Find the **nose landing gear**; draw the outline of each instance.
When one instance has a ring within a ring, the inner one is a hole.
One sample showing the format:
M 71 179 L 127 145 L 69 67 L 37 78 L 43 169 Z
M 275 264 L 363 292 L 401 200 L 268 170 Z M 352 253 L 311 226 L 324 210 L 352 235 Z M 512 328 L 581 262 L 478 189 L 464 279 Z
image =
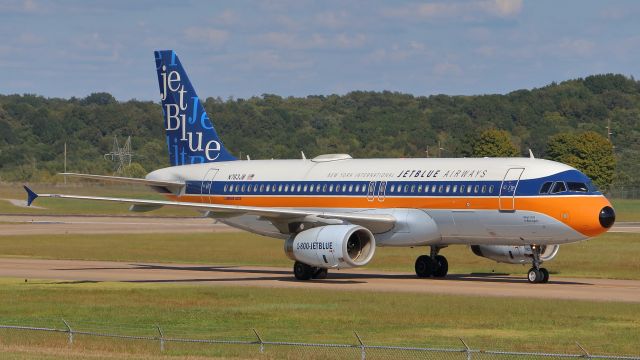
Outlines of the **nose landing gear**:
M 530 283 L 547 283 L 549 280 L 549 273 L 547 269 L 539 266 L 541 265 L 540 255 L 542 252 L 542 248 L 537 245 L 531 245 L 532 254 L 533 260 L 532 259 L 533 267 L 529 270 L 527 278 Z

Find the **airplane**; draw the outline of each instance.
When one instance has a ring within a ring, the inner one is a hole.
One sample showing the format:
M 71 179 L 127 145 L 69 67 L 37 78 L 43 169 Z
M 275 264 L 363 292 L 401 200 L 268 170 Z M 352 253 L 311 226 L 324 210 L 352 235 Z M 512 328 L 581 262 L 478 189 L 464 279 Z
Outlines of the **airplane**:
M 151 200 L 58 194 L 37 194 L 25 185 L 30 206 L 37 197 L 102 201 L 130 204 L 130 211 L 150 211 L 166 206 L 195 209 L 207 216 L 236 228 L 258 234 L 282 239 L 285 254 L 294 261 L 293 274 L 297 280 L 326 279 L 329 270 L 364 266 L 370 262 L 378 246 L 429 247 L 430 251 L 415 260 L 415 273 L 420 278 L 444 278 L 448 272 L 448 260 L 439 252 L 450 245 L 468 245 L 476 255 L 500 262 L 532 265 L 526 277 L 531 284 L 549 282 L 549 271 L 540 264 L 555 258 L 560 245 L 585 240 L 605 232 L 615 223 L 615 212 L 610 203 L 585 174 L 565 164 L 532 157 L 510 158 L 445 158 L 355 159 L 346 154 L 326 154 L 310 158 L 275 160 L 239 160 L 224 146 L 191 83 L 176 53 L 172 50 L 154 51 L 170 166 L 150 172 L 144 179 L 72 173 L 63 173 L 70 177 L 147 185 L 166 196 L 167 200 Z

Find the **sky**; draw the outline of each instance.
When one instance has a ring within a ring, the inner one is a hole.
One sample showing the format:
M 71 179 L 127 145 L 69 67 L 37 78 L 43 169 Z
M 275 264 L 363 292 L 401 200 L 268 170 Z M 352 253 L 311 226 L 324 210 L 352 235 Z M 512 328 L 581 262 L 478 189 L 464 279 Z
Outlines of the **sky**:
M 152 52 L 157 49 L 172 49 L 176 51 L 200 97 L 243 98 L 265 94 L 302 97 L 310 95 L 344 94 L 355 90 L 396 91 L 421 96 L 438 94 L 459 95 L 501 93 L 544 86 L 550 83 L 601 73 L 618 73 L 639 78 L 640 68 L 640 1 L 549 0 L 405 1 L 266 0 L 262 1 L 129 0 L 91 1 L 3 0 L 0 4 L 0 94 L 29 93 L 52 97 L 84 97 L 94 92 L 109 92 L 119 100 L 160 100 Z

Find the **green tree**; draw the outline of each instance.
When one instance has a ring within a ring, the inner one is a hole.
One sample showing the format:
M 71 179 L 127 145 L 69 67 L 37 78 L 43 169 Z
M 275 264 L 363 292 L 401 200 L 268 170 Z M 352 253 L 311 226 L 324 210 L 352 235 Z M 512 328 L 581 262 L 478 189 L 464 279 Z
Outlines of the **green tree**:
M 147 172 L 142 165 L 136 162 L 132 162 L 131 164 L 123 168 L 123 175 L 129 177 L 140 178 L 144 178 L 147 173 Z
M 483 131 L 473 145 L 473 156 L 478 157 L 515 157 L 520 155 L 516 146 L 512 143 L 510 133 L 504 130 L 491 129 Z
M 547 154 L 550 159 L 570 165 L 583 172 L 592 179 L 595 184 L 601 189 L 605 191 L 609 188 L 613 180 L 616 163 L 612 145 L 606 138 L 597 133 L 592 131 L 588 131 L 580 134 L 562 133 L 554 136 L 550 138 L 548 143 Z

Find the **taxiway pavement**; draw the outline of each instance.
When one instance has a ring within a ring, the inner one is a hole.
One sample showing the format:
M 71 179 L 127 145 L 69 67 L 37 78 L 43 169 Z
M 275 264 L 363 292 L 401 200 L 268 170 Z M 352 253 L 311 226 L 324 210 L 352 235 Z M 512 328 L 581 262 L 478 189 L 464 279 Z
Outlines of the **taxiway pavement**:
M 640 280 L 620 280 L 552 277 L 548 284 L 529 284 L 523 276 L 511 276 L 491 274 L 451 274 L 445 279 L 418 279 L 413 273 L 376 271 L 356 269 L 330 271 L 329 277 L 323 280 L 295 281 L 290 268 L 271 267 L 144 263 L 95 261 L 0 258 L 0 277 L 13 277 L 30 281 L 44 279 L 53 280 L 59 283 L 92 282 L 161 283 L 174 284 L 197 284 L 205 286 L 243 286 L 281 288 L 318 289 L 337 291 L 405 292 L 418 293 L 516 297 L 546 299 L 560 299 L 629 302 L 640 302 Z

